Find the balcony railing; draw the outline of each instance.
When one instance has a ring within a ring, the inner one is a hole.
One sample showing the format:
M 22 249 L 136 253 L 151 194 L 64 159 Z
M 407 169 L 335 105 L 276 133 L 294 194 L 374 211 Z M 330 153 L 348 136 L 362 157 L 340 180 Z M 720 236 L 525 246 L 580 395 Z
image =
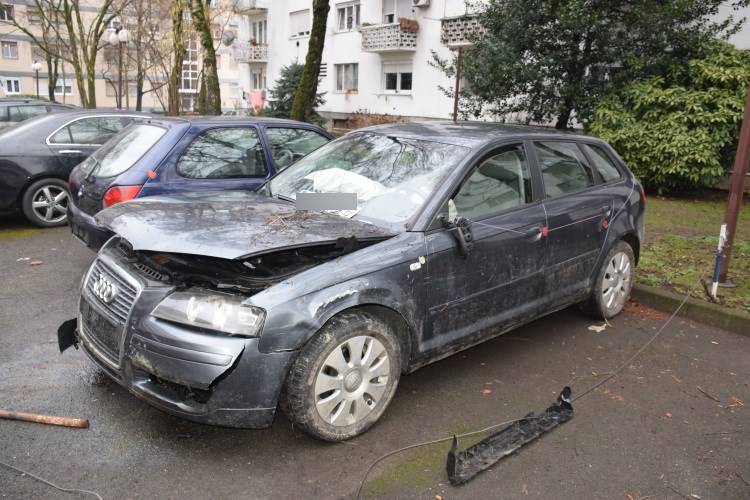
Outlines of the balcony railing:
M 236 62 L 243 63 L 263 62 L 267 62 L 268 58 L 268 46 L 264 44 L 236 43 L 233 49 L 233 57 Z
M 471 45 L 473 41 L 476 37 L 480 37 L 485 33 L 486 29 L 481 23 L 478 15 L 465 15 L 441 19 L 441 43 L 450 47 L 455 47 Z
M 364 26 L 360 27 L 362 51 L 373 52 L 384 52 L 415 51 L 417 47 L 417 34 L 415 29 L 403 27 L 400 23 L 393 23 L 368 26 Z

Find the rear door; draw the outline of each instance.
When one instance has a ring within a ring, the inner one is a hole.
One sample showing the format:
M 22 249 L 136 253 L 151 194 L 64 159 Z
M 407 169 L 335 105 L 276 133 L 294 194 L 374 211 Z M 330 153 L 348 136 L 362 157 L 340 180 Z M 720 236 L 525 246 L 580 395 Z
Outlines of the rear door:
M 102 115 L 77 118 L 61 126 L 47 138 L 47 143 L 56 155 L 59 161 L 68 172 L 79 163 L 89 156 L 112 137 L 132 122 L 135 117 L 112 115 Z
M 533 178 L 524 143 L 517 143 L 495 149 L 478 162 L 448 203 L 447 218 L 463 217 L 468 221 L 470 245 L 467 255 L 460 254 L 454 229 L 436 229 L 426 234 L 429 302 L 422 348 L 424 352 L 450 350 L 453 345 L 477 342 L 489 326 L 502 327 L 524 318 L 536 308 L 543 295 L 542 280 L 545 247 L 542 235 L 545 218 L 540 196 L 535 196 Z
M 600 187 L 601 178 L 575 141 L 550 140 L 533 142 L 533 147 L 537 163 L 541 171 L 545 193 L 544 206 L 548 220 L 548 231 L 544 285 L 547 298 L 551 306 L 565 303 L 586 295 L 589 284 L 589 279 L 605 240 L 607 220 L 612 212 L 613 197 Z
M 170 154 L 165 165 L 159 169 L 163 174 L 161 185 L 165 193 L 214 190 L 228 191 L 235 190 L 253 191 L 263 183 L 272 173 L 267 154 L 263 147 L 257 127 L 253 125 L 231 125 L 201 129 L 193 129 Z

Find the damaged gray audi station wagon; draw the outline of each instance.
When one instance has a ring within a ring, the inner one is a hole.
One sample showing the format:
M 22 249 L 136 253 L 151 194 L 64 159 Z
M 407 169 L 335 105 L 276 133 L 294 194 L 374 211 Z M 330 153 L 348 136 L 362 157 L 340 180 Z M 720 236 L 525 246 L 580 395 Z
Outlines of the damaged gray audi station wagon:
M 82 280 L 78 320 L 63 325 L 59 331 L 61 348 L 78 344 L 106 373 L 136 395 L 169 413 L 203 423 L 252 428 L 269 426 L 279 405 L 293 422 L 317 438 L 333 441 L 348 439 L 367 430 L 384 414 L 402 374 L 577 302 L 590 313 L 606 319 L 620 313 L 628 297 L 643 235 L 644 195 L 640 185 L 613 150 L 601 140 L 544 129 L 491 124 L 427 122 L 379 126 L 353 132 L 318 149 L 274 177 L 258 192 L 202 193 L 157 196 L 120 204 L 99 213 L 97 223 L 115 232 Z M 295 194 L 300 193 L 356 193 L 356 209 L 315 212 L 295 210 Z

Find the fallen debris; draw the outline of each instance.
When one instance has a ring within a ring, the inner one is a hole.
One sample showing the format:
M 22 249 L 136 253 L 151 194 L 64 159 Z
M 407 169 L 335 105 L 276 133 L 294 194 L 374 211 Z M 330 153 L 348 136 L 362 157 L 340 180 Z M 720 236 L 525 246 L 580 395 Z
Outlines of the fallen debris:
M 708 393 L 703 389 L 699 386 L 696 386 L 697 389 L 703 394 L 710 399 L 718 403 L 722 403 L 721 402 L 719 399 L 712 395 Z
M 606 329 L 607 328 L 607 324 L 605 323 L 601 325 L 590 325 L 588 328 L 589 331 L 592 331 L 596 333 L 600 333 Z
M 44 424 L 77 428 L 89 428 L 89 421 L 86 419 L 71 418 L 46 415 L 0 410 L 0 418 L 14 420 L 38 423 Z
M 503 458 L 511 454 L 551 429 L 573 417 L 573 409 L 570 399 L 572 390 L 566 386 L 558 397 L 556 402 L 545 410 L 541 415 L 535 416 L 533 412 L 462 452 L 458 450 L 458 440 L 454 435 L 452 447 L 448 454 L 446 468 L 451 485 L 459 485 L 465 483 L 482 471 L 488 469 Z
M 31 266 L 37 266 L 43 264 L 43 261 L 41 260 L 32 260 L 30 263 Z
M 738 398 L 736 396 L 732 396 L 729 400 L 729 404 L 724 408 L 729 409 L 733 409 L 739 407 L 744 407 L 744 403 Z

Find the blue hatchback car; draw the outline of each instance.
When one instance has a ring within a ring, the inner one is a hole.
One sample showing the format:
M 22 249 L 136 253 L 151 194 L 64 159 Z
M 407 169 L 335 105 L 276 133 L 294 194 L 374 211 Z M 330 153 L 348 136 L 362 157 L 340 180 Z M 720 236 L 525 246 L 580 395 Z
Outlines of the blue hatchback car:
M 98 226 L 94 220 L 94 215 L 101 210 L 124 201 L 153 195 L 200 191 L 227 191 L 236 190 L 253 191 L 275 174 L 332 139 L 330 134 L 318 126 L 294 121 L 268 118 L 233 118 L 201 117 L 190 119 L 169 118 L 149 120 L 132 125 L 113 138 L 86 160 L 74 168 L 69 178 L 70 199 L 68 209 L 68 218 L 73 234 L 94 250 L 98 250 L 111 235 L 109 231 Z

